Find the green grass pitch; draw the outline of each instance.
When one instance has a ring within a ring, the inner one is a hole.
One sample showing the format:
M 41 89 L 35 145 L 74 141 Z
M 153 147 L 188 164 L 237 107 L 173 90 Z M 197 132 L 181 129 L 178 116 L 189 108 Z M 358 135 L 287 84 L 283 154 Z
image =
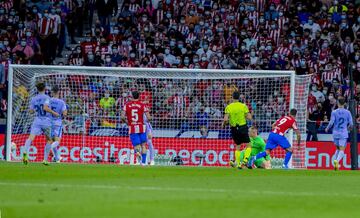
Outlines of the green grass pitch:
M 238 170 L 227 168 L 171 167 L 152 167 L 105 165 L 64 164 L 54 164 L 47 167 L 37 163 L 31 163 L 27 166 L 17 163 L 10 163 L 0 162 L 0 202 L 1 218 L 23 217 L 30 218 L 51 217 L 58 218 L 127 217 L 136 218 L 157 217 L 161 218 L 172 217 L 191 217 L 222 218 L 226 217 L 304 218 L 359 217 L 360 193 L 360 175 L 358 171 L 344 171 L 278 170 Z

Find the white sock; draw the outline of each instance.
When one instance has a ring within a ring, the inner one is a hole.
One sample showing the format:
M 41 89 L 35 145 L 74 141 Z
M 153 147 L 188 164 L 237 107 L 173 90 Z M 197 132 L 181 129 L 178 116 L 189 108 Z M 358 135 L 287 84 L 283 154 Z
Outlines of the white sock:
M 44 161 L 48 161 L 48 157 L 51 149 L 51 144 L 46 144 L 44 152 Z
M 340 150 L 338 156 L 337 157 L 337 161 L 340 162 L 344 156 L 344 151 Z
M 27 139 L 25 143 L 25 153 L 27 153 L 28 155 L 30 147 L 32 143 L 32 140 L 28 139 Z
M 339 150 L 336 150 L 335 155 L 334 153 L 334 158 L 336 161 L 339 153 Z
M 147 139 L 147 143 L 149 147 L 149 151 L 150 161 L 153 161 L 154 159 L 154 149 L 153 144 L 151 139 L 149 139 L 148 141 Z

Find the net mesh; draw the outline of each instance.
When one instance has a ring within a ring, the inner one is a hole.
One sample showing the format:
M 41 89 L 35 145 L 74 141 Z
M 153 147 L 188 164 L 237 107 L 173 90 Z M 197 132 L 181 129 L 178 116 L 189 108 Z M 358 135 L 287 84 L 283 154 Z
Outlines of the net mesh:
M 12 151 L 12 160 L 21 160 L 21 155 L 24 150 L 24 143 L 28 136 L 34 117 L 29 112 L 29 103 L 31 98 L 37 94 L 35 84 L 40 81 L 45 82 L 46 86 L 46 94 L 51 95 L 50 91 L 52 86 L 57 85 L 61 88 L 60 97 L 67 103 L 68 115 L 63 121 L 63 136 L 59 150 L 63 162 L 104 163 L 110 163 L 131 164 L 135 162 L 131 144 L 128 135 L 128 126 L 120 120 L 120 116 L 123 106 L 130 98 L 131 91 L 139 90 L 141 94 L 140 98 L 149 108 L 153 119 L 151 123 L 154 148 L 154 155 L 148 154 L 149 159 L 154 156 L 155 162 L 165 164 L 175 160 L 174 164 L 217 166 L 227 166 L 229 160 L 233 158 L 234 147 L 229 128 L 221 128 L 225 105 L 230 104 L 233 91 L 239 90 L 241 94 L 241 101 L 247 104 L 255 119 L 260 134 L 266 141 L 272 122 L 289 111 L 291 86 L 295 85 L 295 106 L 299 111 L 297 118 L 300 129 L 305 134 L 306 118 L 307 90 L 310 81 L 308 77 L 296 77 L 295 84 L 291 85 L 291 74 L 287 72 L 245 71 L 214 71 L 200 70 L 116 68 L 84 68 L 74 69 L 67 67 L 32 68 L 17 67 L 13 66 L 12 106 L 11 141 L 16 144 L 18 149 Z M 29 154 L 30 161 L 42 161 L 45 144 L 44 136 L 39 136 L 33 141 Z M 305 142 L 294 154 L 293 159 L 294 168 L 305 168 Z M 271 154 L 274 159 L 284 158 L 284 151 L 277 149 Z

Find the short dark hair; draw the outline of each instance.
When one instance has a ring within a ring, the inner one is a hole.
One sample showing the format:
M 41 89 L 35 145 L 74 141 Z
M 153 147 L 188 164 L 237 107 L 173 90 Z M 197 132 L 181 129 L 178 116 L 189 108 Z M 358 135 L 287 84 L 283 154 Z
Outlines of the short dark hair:
M 342 106 L 345 105 L 346 102 L 344 97 L 343 96 L 339 96 L 338 99 L 338 104 Z
M 60 89 L 56 84 L 55 86 L 53 86 L 51 91 L 53 92 L 51 93 L 57 93 L 61 90 Z
M 36 87 L 39 92 L 43 92 L 44 91 L 46 86 L 45 87 L 45 83 L 41 82 L 38 82 L 36 85 Z
M 139 93 L 138 91 L 133 91 L 132 93 L 132 97 L 135 99 L 139 99 L 140 94 Z
M 295 116 L 296 116 L 297 112 L 297 110 L 293 108 L 293 109 L 290 110 L 290 115 Z
M 234 91 L 232 95 L 233 99 L 238 100 L 239 100 L 240 96 L 240 93 L 238 91 Z

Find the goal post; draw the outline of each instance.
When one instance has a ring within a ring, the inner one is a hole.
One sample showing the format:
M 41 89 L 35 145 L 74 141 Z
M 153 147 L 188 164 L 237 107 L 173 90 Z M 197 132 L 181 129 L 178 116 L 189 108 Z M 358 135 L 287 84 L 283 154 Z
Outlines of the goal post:
M 266 140 L 271 128 L 271 123 L 281 116 L 289 112 L 290 108 L 296 108 L 299 112 L 297 119 L 300 130 L 304 135 L 306 130 L 306 114 L 308 91 L 310 80 L 309 76 L 296 76 L 293 71 L 231 70 L 222 70 L 142 68 L 124 68 L 32 65 L 9 65 L 9 82 L 6 153 L 6 160 L 19 161 L 24 150 L 24 143 L 30 131 L 33 117 L 28 111 L 30 98 L 37 94 L 35 84 L 42 80 L 46 85 L 46 94 L 51 95 L 51 87 L 55 85 L 60 87 L 61 98 L 66 102 L 69 114 L 64 120 L 63 136 L 59 150 L 64 162 L 100 163 L 112 163 L 129 164 L 133 161 L 132 146 L 127 136 L 127 126 L 119 120 L 122 107 L 129 99 L 130 91 L 139 90 L 141 94 L 140 98 L 147 104 L 153 117 L 152 124 L 153 143 L 155 148 L 155 159 L 165 156 L 178 157 L 186 165 L 227 166 L 227 162 L 233 157 L 234 146 L 228 128 L 222 129 L 221 125 L 226 105 L 231 101 L 231 95 L 234 90 L 240 91 L 242 101 L 247 104 L 254 116 L 260 135 Z M 30 161 L 42 161 L 45 143 L 44 136 L 39 136 L 32 144 L 29 154 Z M 305 168 L 305 137 L 303 137 L 302 147 L 294 152 L 292 163 L 295 168 Z M 285 152 L 277 148 L 272 154 L 273 159 L 282 159 Z M 287 136 L 292 144 L 294 136 L 292 132 Z M 18 145 L 14 149 L 13 144 Z

